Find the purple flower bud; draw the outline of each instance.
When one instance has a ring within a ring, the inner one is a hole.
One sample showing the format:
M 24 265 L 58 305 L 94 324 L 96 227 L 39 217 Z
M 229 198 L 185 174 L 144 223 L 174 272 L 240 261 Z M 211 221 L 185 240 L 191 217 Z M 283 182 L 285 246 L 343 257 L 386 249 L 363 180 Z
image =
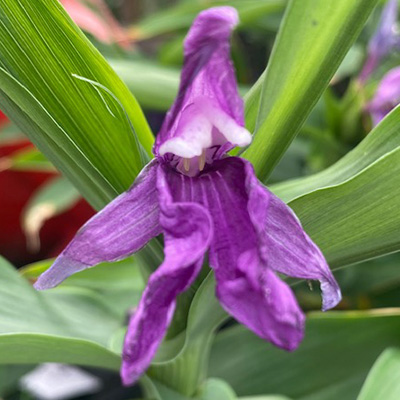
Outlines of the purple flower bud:
M 367 60 L 360 75 L 360 80 L 364 83 L 379 64 L 381 60 L 389 54 L 392 49 L 400 46 L 400 40 L 398 35 L 396 32 L 396 27 L 398 8 L 398 0 L 389 0 L 386 4 L 381 16 L 381 19 L 377 29 L 374 35 L 369 42 Z
M 388 113 L 400 103 L 400 67 L 396 67 L 388 72 L 383 78 L 380 83 L 378 87 L 374 97 L 367 106 L 366 109 L 370 112 L 373 122 L 374 126 L 378 124 Z

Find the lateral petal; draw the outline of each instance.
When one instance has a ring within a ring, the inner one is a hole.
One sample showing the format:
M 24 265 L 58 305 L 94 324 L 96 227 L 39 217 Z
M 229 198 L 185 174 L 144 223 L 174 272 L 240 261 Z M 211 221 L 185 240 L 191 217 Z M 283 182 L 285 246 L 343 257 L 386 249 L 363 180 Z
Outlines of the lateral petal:
M 204 255 L 207 250 L 213 234 L 211 217 L 206 209 L 198 204 L 187 201 L 180 201 L 176 196 L 179 185 L 170 190 L 164 169 L 160 167 L 158 174 L 157 188 L 159 192 L 161 213 L 160 220 L 164 233 L 165 245 L 165 259 L 158 269 L 151 275 L 136 312 L 131 319 L 125 339 L 121 375 L 124 385 L 131 385 L 142 375 L 149 365 L 166 333 L 174 312 L 177 296 L 188 288 L 194 281 L 201 269 Z M 177 175 L 178 182 L 180 179 L 179 174 L 173 171 L 168 172 Z
M 307 279 L 320 280 L 323 299 L 322 310 L 326 310 L 334 307 L 341 301 L 341 291 L 323 255 L 320 250 L 303 229 L 299 220 L 291 209 L 257 180 L 252 166 L 249 162 L 242 160 L 245 166 L 246 176 L 246 188 L 249 198 L 248 211 L 259 240 L 261 257 L 268 266 L 275 271 L 293 277 Z
M 159 164 L 153 159 L 143 170 L 137 178 L 131 188 L 116 198 L 87 222 L 78 232 L 75 237 L 55 261 L 51 268 L 42 274 L 34 285 L 36 289 L 43 290 L 55 287 L 72 274 L 88 268 L 102 262 L 120 260 L 137 251 L 151 239 L 161 233 L 161 227 L 159 223 L 159 207 L 156 186 L 156 174 Z

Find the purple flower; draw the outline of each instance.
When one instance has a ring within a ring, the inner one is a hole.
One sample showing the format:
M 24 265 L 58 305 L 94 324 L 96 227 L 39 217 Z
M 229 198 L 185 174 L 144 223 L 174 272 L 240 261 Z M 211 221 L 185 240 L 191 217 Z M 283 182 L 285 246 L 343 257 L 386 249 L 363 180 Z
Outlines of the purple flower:
M 243 103 L 238 94 L 234 71 L 230 58 L 229 37 L 238 20 L 236 11 L 230 7 L 217 7 L 202 12 L 195 21 L 185 41 L 185 59 L 179 93 L 173 106 L 167 115 L 154 147 L 156 159 L 150 162 L 127 192 L 118 197 L 88 222 L 50 268 L 37 280 L 36 289 L 52 288 L 71 274 L 101 262 L 119 260 L 137 251 L 156 235 L 164 233 L 165 260 L 151 276 L 135 313 L 131 319 L 125 339 L 121 374 L 124 384 L 133 384 L 149 365 L 166 333 L 174 312 L 177 296 L 188 288 L 200 272 L 205 254 L 209 252 L 209 262 L 215 274 L 217 297 L 226 311 L 262 338 L 288 350 L 294 350 L 303 338 L 304 317 L 289 286 L 278 277 L 277 273 L 305 279 L 318 279 L 321 283 L 324 310 L 334 307 L 341 299 L 340 290 L 321 252 L 304 231 L 294 213 L 280 200 L 259 183 L 249 162 L 240 158 L 227 156 L 226 152 L 236 146 L 244 146 L 250 143 L 251 135 L 244 127 Z
M 396 32 L 396 27 L 398 8 L 398 0 L 389 0 L 386 4 L 381 16 L 380 22 L 376 31 L 369 43 L 367 60 L 360 74 L 360 80 L 364 83 L 379 64 L 380 61 L 390 53 L 393 48 L 400 46 L 400 40 L 398 35 Z
M 400 67 L 396 67 L 389 71 L 383 78 L 380 83 L 373 99 L 367 104 L 366 110 L 370 112 L 373 122 L 374 126 L 378 124 L 388 113 L 400 103 Z

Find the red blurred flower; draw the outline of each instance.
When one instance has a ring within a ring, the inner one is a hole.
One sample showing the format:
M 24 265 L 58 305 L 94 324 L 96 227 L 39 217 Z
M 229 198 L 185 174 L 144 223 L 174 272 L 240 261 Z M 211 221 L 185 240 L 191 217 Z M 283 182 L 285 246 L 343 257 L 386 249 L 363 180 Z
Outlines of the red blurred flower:
M 7 124 L 9 121 L 6 115 L 4 114 L 0 111 L 0 128 Z
M 60 1 L 70 16 L 81 29 L 89 33 L 101 42 L 108 43 L 108 44 L 115 43 L 119 44 L 122 48 L 129 48 L 130 44 L 131 38 L 127 31 L 122 27 L 112 14 L 104 0 L 60 0 Z
M 73 237 L 80 226 L 93 215 L 94 211 L 84 200 L 80 200 L 72 209 L 47 221 L 41 230 L 40 237 L 41 246 L 38 252 L 28 250 L 26 237 L 22 230 L 21 223 L 21 217 L 22 211 L 29 200 L 36 190 L 47 181 L 57 175 L 55 172 L 37 172 L 17 171 L 5 169 L 8 157 L 20 150 L 28 148 L 33 145 L 27 140 L 5 144 L 0 144 L 0 222 L 0 254 L 18 266 L 24 265 L 39 260 L 56 256 Z M 4 121 L 4 115 L 0 113 L 0 121 Z

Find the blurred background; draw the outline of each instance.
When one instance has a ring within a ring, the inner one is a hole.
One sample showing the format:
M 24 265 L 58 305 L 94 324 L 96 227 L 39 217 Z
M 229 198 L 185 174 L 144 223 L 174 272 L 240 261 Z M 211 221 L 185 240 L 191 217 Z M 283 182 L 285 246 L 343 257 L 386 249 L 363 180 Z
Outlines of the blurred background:
M 204 0 L 60 0 L 68 13 L 110 63 L 134 94 L 143 108 L 153 131 L 157 132 L 176 94 L 183 57 L 182 42 L 192 21 L 200 10 L 216 5 L 229 4 L 237 8 L 242 20 L 233 37 L 232 54 L 241 91 L 244 96 L 265 69 L 286 5 L 286 0 L 234 0 L 228 1 Z M 0 254 L 18 268 L 29 270 L 33 263 L 54 257 L 62 250 L 79 228 L 94 212 L 73 186 L 56 171 L 51 164 L 4 115 L 0 113 Z M 374 125 L 367 107 L 385 74 L 400 63 L 400 53 L 394 49 L 384 57 L 366 81 L 360 80 L 360 73 L 367 58 L 369 42 L 379 23 L 382 7 L 377 7 L 361 35 L 349 52 L 326 91 L 267 183 L 274 183 L 318 172 L 334 163 L 361 141 Z M 53 380 L 67 372 L 43 370 L 40 378 L 30 375 L 35 366 L 7 367 L 0 366 L 0 398 L 5 400 L 30 399 L 130 399 L 141 395 L 138 388 L 125 389 L 121 387 L 118 375 L 110 372 L 79 368 L 76 381 L 83 380 L 82 389 L 76 393 L 49 395 L 36 391 L 34 382 L 54 373 Z M 400 305 L 400 276 L 397 271 L 400 261 L 400 257 L 395 254 L 335 272 L 345 298 L 339 307 L 345 309 L 365 309 Z M 295 285 L 300 303 L 305 310 L 319 309 L 320 301 L 319 294 Z

